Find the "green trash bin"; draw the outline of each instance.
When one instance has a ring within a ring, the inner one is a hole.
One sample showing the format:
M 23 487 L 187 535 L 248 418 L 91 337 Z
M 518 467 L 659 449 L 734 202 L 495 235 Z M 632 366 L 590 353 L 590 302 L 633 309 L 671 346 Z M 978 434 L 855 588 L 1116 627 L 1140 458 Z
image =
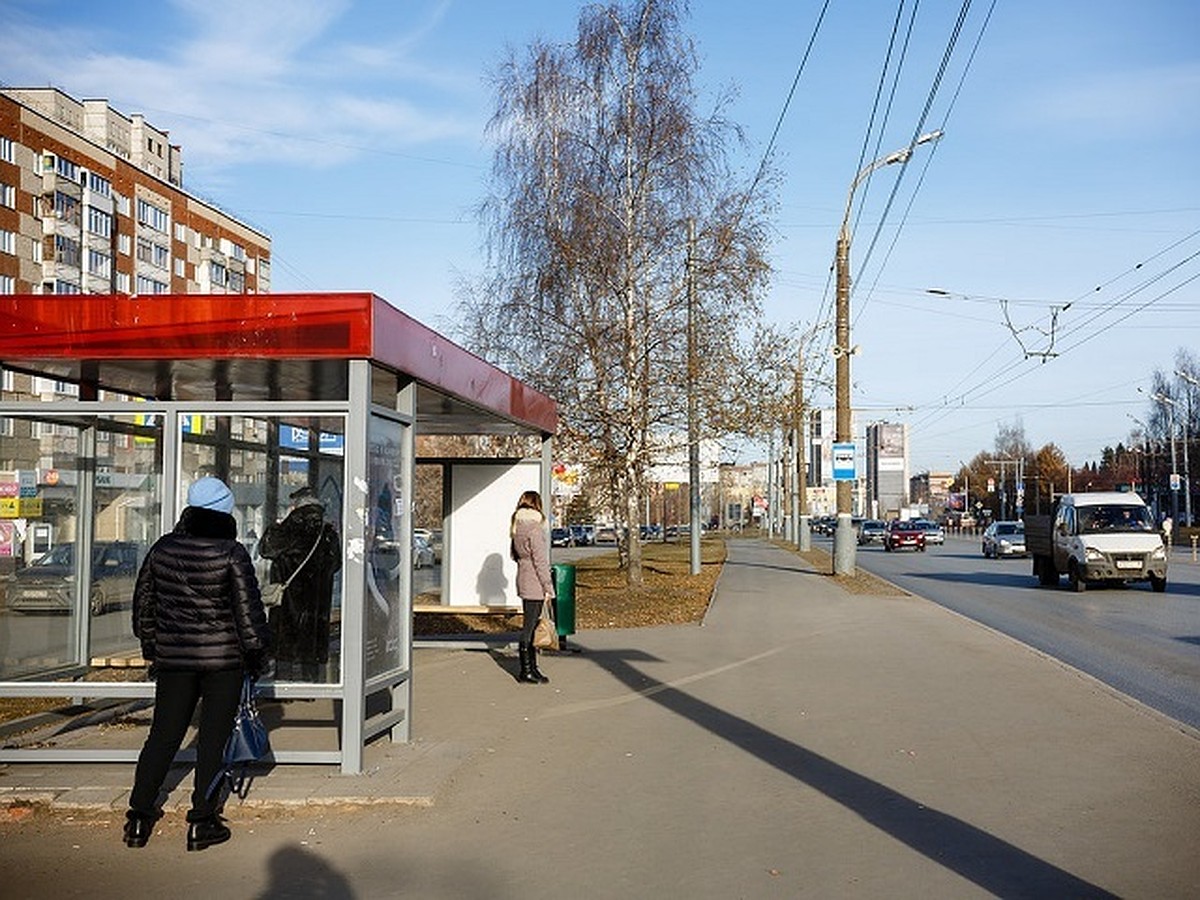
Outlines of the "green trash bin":
M 554 583 L 556 599 L 555 604 L 555 616 L 558 635 L 562 638 L 575 633 L 575 596 L 576 572 L 574 564 L 552 564 L 552 575 Z

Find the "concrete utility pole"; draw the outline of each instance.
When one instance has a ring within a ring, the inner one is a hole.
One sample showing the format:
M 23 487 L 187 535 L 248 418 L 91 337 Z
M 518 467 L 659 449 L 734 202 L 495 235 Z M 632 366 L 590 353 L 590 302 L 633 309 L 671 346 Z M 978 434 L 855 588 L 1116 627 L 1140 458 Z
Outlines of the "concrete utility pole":
M 807 447 L 808 441 L 805 426 L 805 412 L 803 382 L 804 361 L 803 342 L 801 339 L 795 376 L 793 419 L 793 429 L 796 436 L 796 464 L 795 481 L 797 486 L 794 516 L 797 524 L 796 543 L 799 550 L 806 551 L 811 550 L 811 534 L 809 528 L 809 515 L 806 486 L 807 474 Z
M 695 245 L 695 219 L 688 219 L 687 268 L 687 336 L 688 396 L 687 400 L 688 426 L 689 484 L 690 513 L 689 544 L 690 574 L 697 575 L 701 570 L 700 536 L 701 524 L 701 492 L 700 477 L 698 404 L 696 384 L 698 369 L 696 341 L 696 305 L 694 267 Z
M 849 259 L 851 238 L 849 224 L 855 189 L 877 169 L 886 165 L 908 162 L 915 146 L 938 140 L 943 132 L 939 130 L 919 136 L 910 146 L 877 159 L 860 170 L 850 185 L 845 212 L 839 233 L 836 251 L 836 314 L 834 355 L 836 386 L 835 390 L 836 422 L 835 440 L 839 443 L 853 443 L 851 401 L 850 356 L 855 350 L 850 343 L 850 290 L 851 284 Z M 857 542 L 852 523 L 852 496 L 854 481 L 840 478 L 836 484 L 837 525 L 834 536 L 833 574 L 851 574 L 855 571 Z

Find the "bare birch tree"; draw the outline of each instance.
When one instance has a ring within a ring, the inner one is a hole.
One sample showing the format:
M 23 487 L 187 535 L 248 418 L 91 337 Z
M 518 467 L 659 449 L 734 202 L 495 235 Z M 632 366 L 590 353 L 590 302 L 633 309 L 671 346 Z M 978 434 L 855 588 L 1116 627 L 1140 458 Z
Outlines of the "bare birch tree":
M 482 209 L 489 240 L 489 277 L 462 302 L 463 324 L 469 343 L 559 400 L 563 442 L 604 480 L 606 508 L 627 533 L 620 550 L 632 584 L 641 581 L 638 529 L 653 435 L 683 426 L 689 375 L 687 352 L 687 294 L 689 276 L 697 311 L 691 323 L 703 363 L 691 371 L 704 408 L 712 410 L 728 397 L 739 366 L 748 364 L 739 347 L 744 324 L 757 318 L 757 295 L 764 282 L 765 204 L 760 196 L 735 189 L 726 147 L 741 134 L 722 117 L 729 96 L 722 96 L 707 116 L 697 115 L 692 79 L 699 67 L 693 47 L 680 31 L 683 0 L 643 0 L 629 6 L 593 5 L 582 10 L 576 40 L 568 46 L 534 42 L 520 58 L 511 52 L 495 76 L 497 108 L 489 129 L 497 141 L 491 194 Z M 689 267 L 688 221 L 696 232 Z

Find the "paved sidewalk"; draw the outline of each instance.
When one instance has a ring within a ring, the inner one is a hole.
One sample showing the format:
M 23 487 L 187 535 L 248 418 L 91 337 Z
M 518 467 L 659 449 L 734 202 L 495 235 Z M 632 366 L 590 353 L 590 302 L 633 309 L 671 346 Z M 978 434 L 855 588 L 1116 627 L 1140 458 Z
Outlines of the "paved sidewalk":
M 517 685 L 511 675 L 515 662 L 502 653 L 436 649 L 416 651 L 413 744 L 369 747 L 366 774 L 352 777 L 313 767 L 280 767 L 256 782 L 246 806 L 229 810 L 234 822 L 267 808 L 344 805 L 393 810 L 367 824 L 331 825 L 321 860 L 344 873 L 354 896 L 388 896 L 381 886 L 403 874 L 404 896 L 593 897 L 1200 896 L 1200 736 L 1060 663 L 915 596 L 852 596 L 791 553 L 759 540 L 735 541 L 704 625 L 594 631 L 575 636 L 582 653 L 543 656 L 550 686 Z M 32 798 L 62 809 L 123 809 L 131 766 L 13 764 L 0 769 L 0 803 Z M 268 839 L 262 825 L 232 841 L 226 854 L 259 877 Z M 559 877 L 530 878 L 537 844 L 552 845 Z M 185 804 L 191 775 L 172 792 L 172 806 Z M 150 850 L 178 860 L 177 847 Z

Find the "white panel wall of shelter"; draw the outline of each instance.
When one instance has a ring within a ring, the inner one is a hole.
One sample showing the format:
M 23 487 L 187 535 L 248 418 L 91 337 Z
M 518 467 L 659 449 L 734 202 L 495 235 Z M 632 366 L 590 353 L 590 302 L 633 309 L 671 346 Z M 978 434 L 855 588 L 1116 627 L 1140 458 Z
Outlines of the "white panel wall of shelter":
M 516 565 L 510 555 L 510 521 L 519 497 L 526 490 L 539 490 L 540 465 L 536 460 L 512 463 L 456 465 L 450 471 L 450 510 L 444 521 L 444 541 L 449 549 L 443 556 L 448 564 L 443 583 L 443 602 L 450 606 L 522 607 L 515 589 Z

